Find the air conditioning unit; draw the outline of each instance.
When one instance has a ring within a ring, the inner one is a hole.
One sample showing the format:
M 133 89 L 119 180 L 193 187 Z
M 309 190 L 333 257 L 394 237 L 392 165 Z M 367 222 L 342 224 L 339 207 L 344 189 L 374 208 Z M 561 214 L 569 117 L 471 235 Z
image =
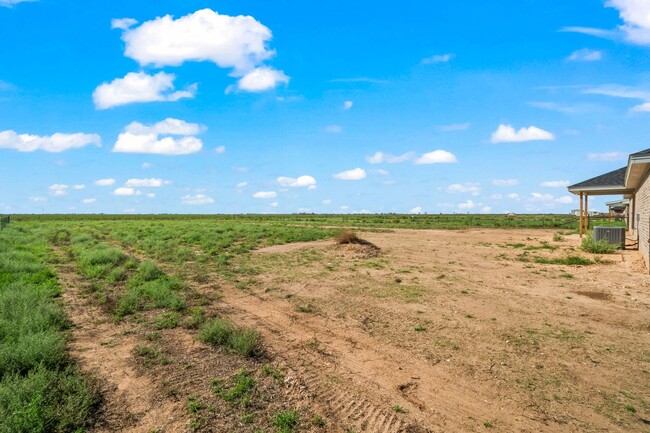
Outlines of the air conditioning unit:
M 625 241 L 626 227 L 608 227 L 596 226 L 593 230 L 593 237 L 595 241 L 607 241 L 608 243 L 620 246 L 620 248 L 625 249 Z

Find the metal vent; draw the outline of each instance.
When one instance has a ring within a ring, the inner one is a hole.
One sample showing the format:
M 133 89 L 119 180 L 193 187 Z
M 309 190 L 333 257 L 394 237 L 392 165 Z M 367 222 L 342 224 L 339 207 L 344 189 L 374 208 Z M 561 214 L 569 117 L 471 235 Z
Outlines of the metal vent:
M 624 249 L 625 245 L 625 235 L 626 231 L 625 227 L 602 227 L 596 226 L 593 230 L 593 237 L 595 241 L 606 241 L 611 244 L 620 245 L 620 247 Z

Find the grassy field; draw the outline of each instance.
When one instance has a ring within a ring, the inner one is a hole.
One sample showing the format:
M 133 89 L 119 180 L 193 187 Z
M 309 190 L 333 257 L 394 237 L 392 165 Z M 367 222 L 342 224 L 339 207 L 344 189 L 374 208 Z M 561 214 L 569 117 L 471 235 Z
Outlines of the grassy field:
M 549 275 L 563 287 L 575 278 L 573 268 L 612 262 L 589 253 L 602 252 L 591 244 L 587 252 L 562 244 L 577 230 L 577 219 L 565 215 L 17 215 L 0 234 L 0 432 L 80 432 L 92 429 L 158 431 L 188 428 L 192 431 L 294 432 L 357 431 L 356 423 L 346 427 L 336 414 L 363 407 L 376 418 L 365 423 L 385 421 L 395 428 L 406 428 L 420 407 L 414 390 L 386 397 L 397 401 L 387 413 L 364 402 L 335 409 L 340 399 L 353 398 L 338 375 L 322 376 L 314 389 L 342 388 L 333 399 L 333 412 L 326 413 L 303 391 L 317 364 L 346 350 L 332 349 L 326 329 L 336 323 L 343 336 L 357 321 L 380 344 L 426 360 L 442 352 L 473 354 L 459 343 L 464 337 L 450 330 L 463 328 L 447 316 L 458 307 L 450 304 L 439 319 L 423 313 L 439 303 L 430 288 L 443 289 L 446 304 L 459 296 L 465 300 L 485 289 L 453 274 L 468 270 L 454 256 L 459 251 L 494 250 L 495 267 L 516 266 L 523 282 Z M 302 252 L 260 255 L 256 251 L 287 244 L 332 240 L 346 227 L 358 228 L 360 236 L 391 236 L 391 229 L 442 229 L 459 231 L 493 229 L 507 240 L 464 244 L 439 256 L 428 250 L 414 253 L 414 258 L 433 257 L 440 261 L 431 268 L 410 262 L 400 251 L 425 240 L 414 237 L 412 244 L 392 248 L 387 255 L 350 246 L 338 251 L 311 249 Z M 625 417 L 615 414 L 617 426 L 628 426 L 634 410 L 646 410 L 647 402 L 635 393 L 623 403 Z M 136 386 L 112 377 L 101 369 L 135 369 L 122 380 L 139 375 L 148 379 Z M 504 305 L 496 304 L 497 312 L 465 346 L 493 338 L 489 331 Z M 173 412 L 176 425 L 145 417 L 159 409 L 163 419 Z M 503 364 L 518 361 L 518 354 L 489 354 Z M 522 338 L 506 327 L 494 330 L 515 343 Z M 315 321 L 304 336 L 300 327 L 282 334 L 303 320 Z M 510 276 L 501 271 L 493 287 L 499 292 Z M 396 315 L 384 331 L 373 327 L 374 322 Z M 482 323 L 473 311 L 463 312 L 466 323 Z M 539 397 L 537 389 L 513 391 L 515 395 Z M 327 294 L 307 294 L 304 289 L 315 284 Z M 114 391 L 126 387 L 138 390 L 129 398 Z M 344 338 L 342 344 L 369 337 L 352 333 Z M 288 317 L 258 328 L 265 317 Z M 621 398 L 604 406 L 607 411 L 618 411 Z M 480 420 L 479 428 L 493 428 L 494 419 Z M 375 317 L 385 303 L 395 303 L 388 311 Z M 524 380 L 524 371 L 515 379 L 504 376 L 502 382 Z M 123 353 L 113 364 L 105 361 L 114 353 Z M 496 303 L 492 293 L 479 303 Z M 527 356 L 536 356 L 537 346 L 525 350 Z M 101 400 L 102 416 L 92 417 Z M 591 225 L 622 224 L 593 220 Z M 62 286 L 68 290 L 64 297 L 68 307 L 63 309 Z M 415 314 L 403 305 L 418 305 Z M 556 276 L 552 266 L 565 266 Z M 430 335 L 434 342 L 418 343 Z M 168 406 L 153 404 L 163 398 Z M 362 356 L 378 356 L 370 350 Z M 547 238 L 537 241 L 540 232 Z

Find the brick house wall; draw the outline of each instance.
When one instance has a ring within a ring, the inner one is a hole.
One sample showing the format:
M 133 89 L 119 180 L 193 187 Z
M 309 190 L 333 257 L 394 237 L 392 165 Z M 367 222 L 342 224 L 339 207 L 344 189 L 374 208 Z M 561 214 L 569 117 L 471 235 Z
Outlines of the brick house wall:
M 639 250 L 642 254 L 647 268 L 650 269 L 650 175 L 649 171 L 644 178 L 634 197 L 634 215 L 630 217 L 634 218 L 634 233 L 638 234 L 639 244 Z M 630 209 L 632 209 L 632 203 L 630 203 Z

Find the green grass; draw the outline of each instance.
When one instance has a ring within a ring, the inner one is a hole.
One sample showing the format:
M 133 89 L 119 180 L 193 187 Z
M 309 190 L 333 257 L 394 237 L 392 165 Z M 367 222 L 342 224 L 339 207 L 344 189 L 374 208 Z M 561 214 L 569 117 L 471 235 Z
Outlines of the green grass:
M 204 323 L 199 329 L 198 336 L 199 340 L 207 344 L 224 347 L 227 350 L 248 357 L 254 356 L 260 352 L 259 335 L 254 329 L 238 327 L 228 320 L 224 319 L 213 319 Z
M 91 421 L 98 399 L 93 387 L 75 368 L 65 351 L 65 338 L 62 332 L 69 326 L 61 308 L 55 299 L 61 292 L 55 275 L 45 262 L 52 256 L 47 240 L 64 237 L 51 233 L 42 225 L 29 225 L 13 224 L 0 232 L 0 433 L 45 432 L 72 432 L 83 431 Z
M 593 235 L 590 234 L 582 240 L 580 247 L 583 251 L 596 254 L 612 254 L 616 252 L 621 247 L 618 245 L 611 244 L 605 240 L 595 241 Z
M 221 397 L 228 403 L 242 407 L 249 407 L 252 403 L 252 395 L 256 382 L 249 372 L 245 370 L 240 370 L 239 372 L 227 380 L 223 381 L 224 380 L 213 379 L 212 383 L 213 387 L 213 392 Z
M 297 411 L 286 411 L 277 413 L 273 416 L 272 421 L 273 426 L 277 428 L 277 433 L 288 433 L 293 432 L 299 423 L 299 417 Z

